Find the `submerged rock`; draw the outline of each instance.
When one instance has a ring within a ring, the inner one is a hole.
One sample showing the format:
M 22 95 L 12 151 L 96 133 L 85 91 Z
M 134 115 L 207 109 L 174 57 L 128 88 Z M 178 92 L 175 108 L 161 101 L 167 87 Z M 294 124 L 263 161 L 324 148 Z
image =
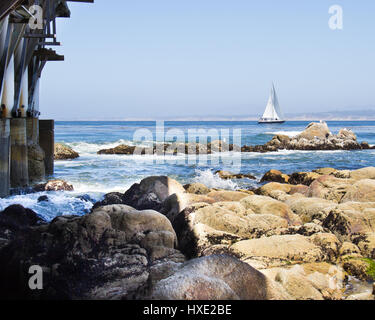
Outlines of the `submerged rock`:
M 65 160 L 74 159 L 79 157 L 79 154 L 76 152 L 71 148 L 64 144 L 60 143 L 55 143 L 54 148 L 54 159 L 57 160 Z
M 234 179 L 242 179 L 246 178 L 255 180 L 256 178 L 256 177 L 250 174 L 235 174 L 227 171 L 219 170 L 221 171 L 216 171 L 215 174 L 218 174 L 220 178 L 225 180 Z

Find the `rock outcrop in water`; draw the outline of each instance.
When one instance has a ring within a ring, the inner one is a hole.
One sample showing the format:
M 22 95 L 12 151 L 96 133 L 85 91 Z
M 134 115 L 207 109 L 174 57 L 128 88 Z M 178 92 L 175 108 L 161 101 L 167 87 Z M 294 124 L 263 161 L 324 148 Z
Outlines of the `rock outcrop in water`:
M 266 184 L 253 191 L 234 191 L 211 189 L 199 184 L 183 185 L 168 177 L 149 177 L 134 185 L 126 192 L 108 194 L 102 202 L 97 204 L 91 213 L 82 217 L 72 216 L 57 217 L 49 224 L 38 221 L 33 213 L 21 208 L 16 209 L 24 216 L 30 214 L 31 221 L 9 223 L 9 214 L 0 213 L 0 237 L 3 243 L 0 247 L 0 296 L 6 298 L 15 297 L 45 299 L 236 299 L 374 299 L 371 288 L 364 282 L 365 290 L 359 294 L 347 294 L 344 289 L 349 274 L 361 280 L 374 281 L 371 271 L 375 257 L 375 168 L 370 167 L 352 171 L 327 168 L 286 176 L 280 172 L 273 172 L 266 177 L 279 181 Z M 29 265 L 41 265 L 44 271 L 45 290 L 36 293 L 27 289 L 28 269 Z M 8 225 L 25 225 L 20 232 Z M 287 183 L 279 183 L 284 179 Z
M 374 149 L 375 147 L 370 147 L 367 142 L 358 143 L 356 135 L 351 130 L 345 129 L 341 129 L 337 135 L 332 134 L 324 121 L 320 123 L 310 123 L 303 132 L 292 138 L 285 135 L 275 135 L 270 141 L 263 145 L 250 146 L 245 145 L 241 147 L 232 144 L 228 144 L 222 141 L 214 141 L 205 145 L 197 143 L 192 143 L 156 144 L 147 148 L 124 145 L 120 145 L 114 148 L 101 150 L 96 153 L 103 155 L 110 154 L 128 155 L 139 154 L 167 154 L 171 155 L 182 154 L 209 154 L 217 152 L 225 152 L 229 151 L 244 152 L 257 152 L 261 153 L 270 152 L 275 152 L 279 150 L 361 150 Z
M 79 154 L 76 152 L 71 148 L 64 144 L 60 143 L 55 143 L 54 148 L 54 159 L 57 160 L 66 160 L 75 159 L 79 157 Z

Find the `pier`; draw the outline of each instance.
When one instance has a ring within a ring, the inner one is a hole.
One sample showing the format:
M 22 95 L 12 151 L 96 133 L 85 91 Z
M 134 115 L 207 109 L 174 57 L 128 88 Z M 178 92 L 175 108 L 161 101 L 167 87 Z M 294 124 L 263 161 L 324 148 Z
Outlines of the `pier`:
M 78 2 L 93 3 L 93 0 L 2 0 L 0 4 L 0 101 L 1 105 L 0 116 L 0 197 L 8 196 L 11 188 L 24 188 L 35 182 L 44 180 L 47 175 L 53 175 L 54 125 L 54 120 L 40 120 L 39 90 L 42 72 L 47 62 L 52 61 L 64 61 L 64 56 L 58 54 L 53 48 L 60 46 L 57 37 L 56 18 L 70 18 L 70 12 L 67 2 Z

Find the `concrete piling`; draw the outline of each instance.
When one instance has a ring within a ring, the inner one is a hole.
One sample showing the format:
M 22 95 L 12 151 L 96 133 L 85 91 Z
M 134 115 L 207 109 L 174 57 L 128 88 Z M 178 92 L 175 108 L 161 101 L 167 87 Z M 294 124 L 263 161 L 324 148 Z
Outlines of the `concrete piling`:
M 28 143 L 38 144 L 39 142 L 39 119 L 37 118 L 27 118 L 26 121 L 26 131 Z
M 11 154 L 11 165 L 10 180 L 12 188 L 20 188 L 29 186 L 28 165 L 28 150 L 27 146 L 26 125 L 26 118 L 13 118 L 10 120 Z
M 54 120 L 39 120 L 39 143 L 41 147 L 45 153 L 45 169 L 46 175 L 52 175 L 54 172 Z
M 10 119 L 2 118 L 4 119 L 0 119 L 0 197 L 5 197 L 9 195 L 10 187 Z

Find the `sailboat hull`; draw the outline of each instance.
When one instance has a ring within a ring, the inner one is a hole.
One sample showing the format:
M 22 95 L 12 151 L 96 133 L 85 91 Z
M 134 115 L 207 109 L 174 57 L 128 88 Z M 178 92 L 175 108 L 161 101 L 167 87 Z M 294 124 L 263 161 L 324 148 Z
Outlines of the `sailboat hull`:
M 260 120 L 259 119 L 258 124 L 280 124 L 285 123 L 285 120 Z

